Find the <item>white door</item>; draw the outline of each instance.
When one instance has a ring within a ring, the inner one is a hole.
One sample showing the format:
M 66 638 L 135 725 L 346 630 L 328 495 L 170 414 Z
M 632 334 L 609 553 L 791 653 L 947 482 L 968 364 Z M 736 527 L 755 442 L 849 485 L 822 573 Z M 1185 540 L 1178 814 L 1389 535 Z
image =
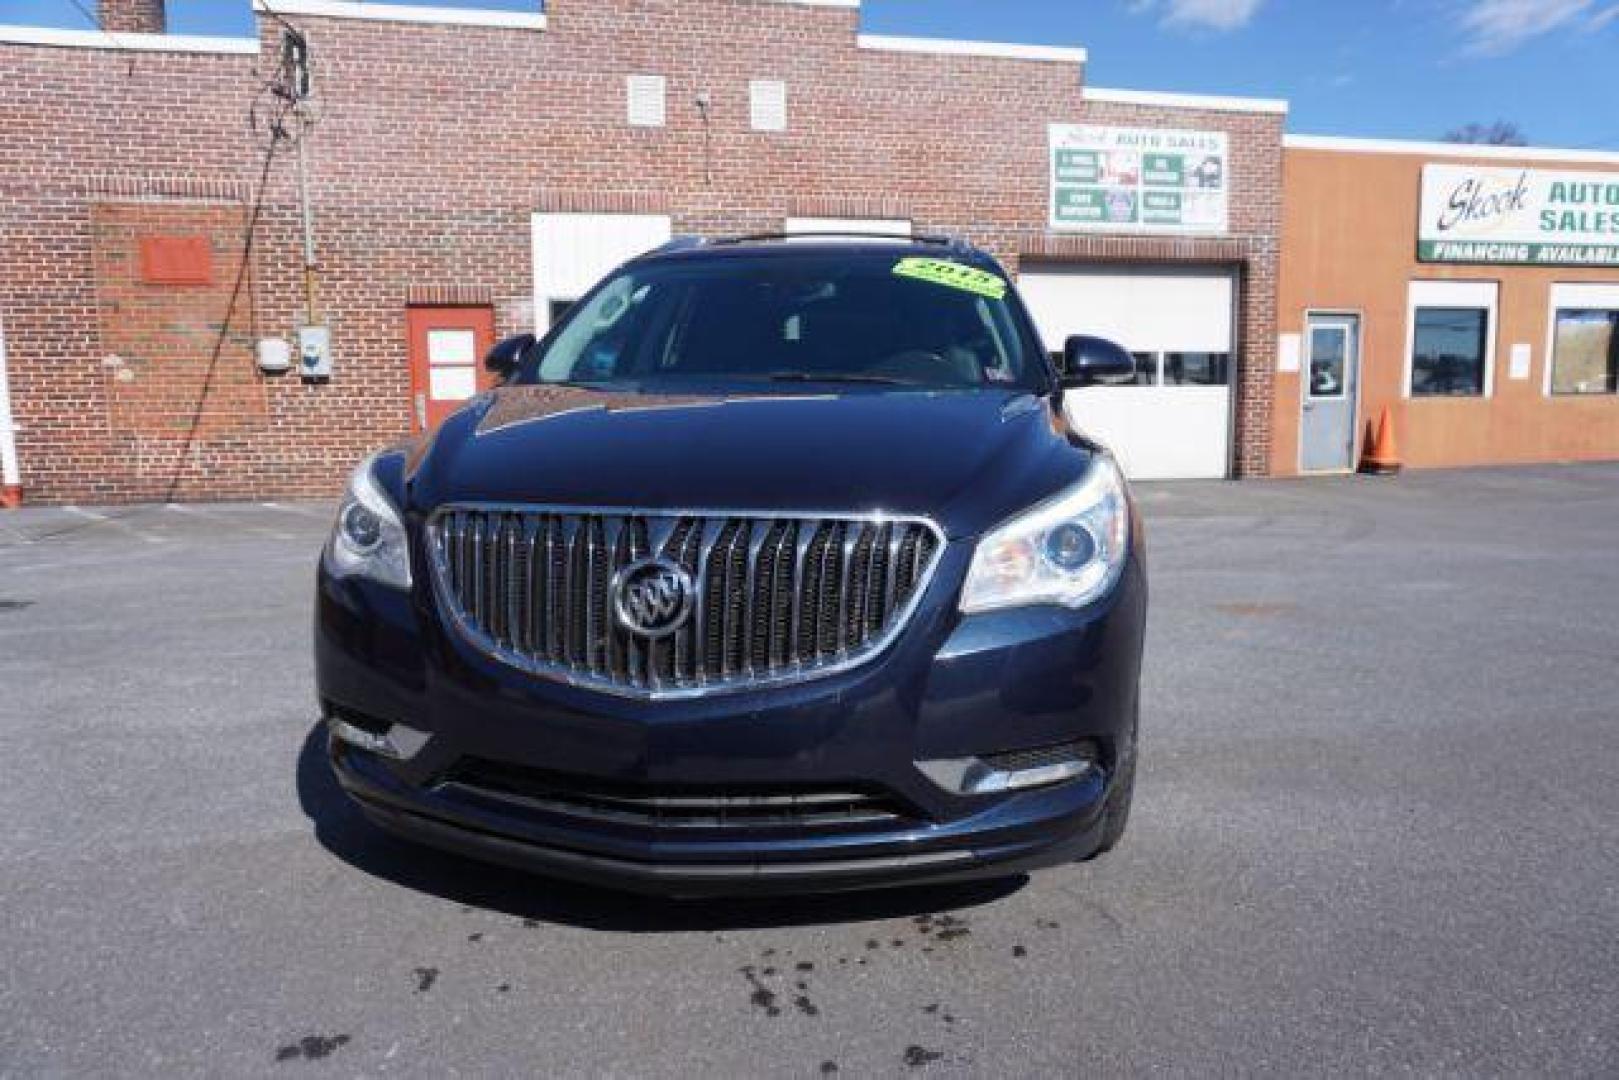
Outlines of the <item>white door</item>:
M 598 281 L 627 260 L 670 241 L 671 219 L 664 215 L 602 214 L 534 214 L 532 230 L 534 273 L 535 333 L 542 337 L 560 314 L 589 291 Z
M 1114 340 L 1137 356 L 1137 379 L 1130 385 L 1089 387 L 1067 395 L 1069 421 L 1112 449 L 1128 475 L 1134 479 L 1223 478 L 1229 474 L 1231 436 L 1234 279 L 1230 273 L 1218 270 L 1077 265 L 1031 264 L 1020 277 L 1018 288 L 1049 350 L 1059 353 L 1068 335 L 1089 334 Z

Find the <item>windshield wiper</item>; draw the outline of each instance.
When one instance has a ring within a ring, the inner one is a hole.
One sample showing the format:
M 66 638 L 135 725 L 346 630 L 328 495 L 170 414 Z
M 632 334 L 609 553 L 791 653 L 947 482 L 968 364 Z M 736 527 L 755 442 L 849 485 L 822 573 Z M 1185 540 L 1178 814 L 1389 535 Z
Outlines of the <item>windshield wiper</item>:
M 897 386 L 918 386 L 925 385 L 918 382 L 871 374 L 852 372 L 836 373 L 838 372 L 818 373 L 795 371 L 774 372 L 766 377 L 773 382 L 818 383 L 846 383 Z

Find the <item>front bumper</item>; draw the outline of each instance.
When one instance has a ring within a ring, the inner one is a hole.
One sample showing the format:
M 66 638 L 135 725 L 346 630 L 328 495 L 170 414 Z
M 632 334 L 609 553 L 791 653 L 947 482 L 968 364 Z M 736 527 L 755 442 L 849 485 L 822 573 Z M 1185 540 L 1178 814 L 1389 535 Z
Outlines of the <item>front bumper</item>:
M 605 837 L 537 823 L 443 799 L 403 785 L 376 757 L 332 741 L 330 757 L 341 784 L 369 820 L 390 833 L 458 854 L 580 882 L 649 893 L 683 896 L 832 891 L 955 881 L 1016 873 L 1083 857 L 1097 847 L 1105 780 L 1100 771 L 1059 791 L 1024 796 L 1020 807 L 1004 804 L 977 819 L 963 819 L 940 828 L 864 834 L 834 846 L 826 838 L 648 840 L 639 844 L 603 843 Z
M 317 681 L 324 709 L 380 728 L 403 723 L 426 737 L 410 756 L 397 760 L 334 739 L 330 756 L 340 782 L 372 821 L 393 833 L 488 860 L 597 884 L 668 894 L 824 891 L 1003 875 L 1083 857 L 1097 847 L 1115 750 L 1135 716 L 1146 590 L 1143 569 L 1134 556 L 1113 592 L 1083 612 L 1038 608 L 961 618 L 953 605 L 970 551 L 951 546 L 910 624 L 885 653 L 854 670 L 787 687 L 674 702 L 636 701 L 553 683 L 503 667 L 445 632 L 422 585 L 409 597 L 354 579 L 319 578 L 316 630 Z M 457 782 L 467 762 L 496 762 L 586 784 L 605 783 L 648 792 L 856 790 L 875 794 L 892 811 L 879 820 L 797 827 L 789 823 L 686 822 L 582 816 L 543 800 L 499 797 Z M 1073 779 L 1029 791 L 962 796 L 929 779 L 917 764 L 1076 743 L 1094 747 L 1097 764 Z

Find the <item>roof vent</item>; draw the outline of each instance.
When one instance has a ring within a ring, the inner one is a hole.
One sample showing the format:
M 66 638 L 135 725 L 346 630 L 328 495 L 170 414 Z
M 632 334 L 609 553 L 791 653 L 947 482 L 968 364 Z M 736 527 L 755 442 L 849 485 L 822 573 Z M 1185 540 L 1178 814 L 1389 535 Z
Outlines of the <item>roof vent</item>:
M 781 80 L 755 80 L 750 83 L 751 126 L 756 131 L 779 132 L 787 129 L 787 85 Z
M 663 127 L 666 122 L 666 105 L 667 81 L 664 76 L 648 75 L 631 75 L 626 78 L 627 90 L 627 117 L 629 125 L 643 127 Z

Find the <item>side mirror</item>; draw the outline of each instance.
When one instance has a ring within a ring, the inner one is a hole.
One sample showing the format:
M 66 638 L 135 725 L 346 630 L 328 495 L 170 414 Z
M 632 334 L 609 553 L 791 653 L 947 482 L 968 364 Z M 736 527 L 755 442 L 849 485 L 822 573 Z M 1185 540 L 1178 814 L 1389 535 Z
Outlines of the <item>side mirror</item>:
M 528 332 L 506 338 L 495 345 L 486 353 L 483 362 L 484 368 L 505 380 L 517 369 L 526 353 L 536 342 L 536 337 Z
M 1068 389 L 1131 379 L 1137 370 L 1134 357 L 1120 345 L 1112 341 L 1086 335 L 1075 335 L 1066 340 L 1063 357 L 1062 385 Z

